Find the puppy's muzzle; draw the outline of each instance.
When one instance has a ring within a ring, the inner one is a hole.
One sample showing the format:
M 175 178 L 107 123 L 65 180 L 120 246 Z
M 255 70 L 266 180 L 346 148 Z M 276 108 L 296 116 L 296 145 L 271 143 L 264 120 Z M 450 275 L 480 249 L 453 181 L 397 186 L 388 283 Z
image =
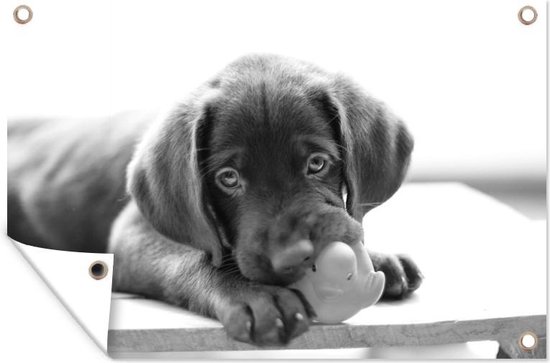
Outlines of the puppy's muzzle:
M 304 267 L 311 264 L 312 257 L 314 253 L 314 247 L 312 242 L 307 239 L 302 239 L 274 253 L 269 257 L 272 265 L 273 271 L 278 274 L 289 274 L 294 273 Z

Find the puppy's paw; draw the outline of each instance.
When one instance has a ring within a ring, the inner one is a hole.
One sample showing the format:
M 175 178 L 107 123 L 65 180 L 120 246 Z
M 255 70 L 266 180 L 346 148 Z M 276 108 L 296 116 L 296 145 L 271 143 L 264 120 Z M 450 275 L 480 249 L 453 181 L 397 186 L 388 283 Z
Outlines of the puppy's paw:
M 419 288 L 423 280 L 423 276 L 416 264 L 410 257 L 403 255 L 394 255 L 388 254 L 370 253 L 375 270 L 384 272 L 386 279 L 385 287 L 382 297 L 384 299 L 403 299 L 412 292 Z
M 247 291 L 241 291 L 239 295 L 232 298 L 228 306 L 218 315 L 228 335 L 236 340 L 262 346 L 276 346 L 285 345 L 293 338 L 307 331 L 314 315 L 314 311 L 305 298 L 299 291 L 281 287 L 269 286 L 252 287 Z

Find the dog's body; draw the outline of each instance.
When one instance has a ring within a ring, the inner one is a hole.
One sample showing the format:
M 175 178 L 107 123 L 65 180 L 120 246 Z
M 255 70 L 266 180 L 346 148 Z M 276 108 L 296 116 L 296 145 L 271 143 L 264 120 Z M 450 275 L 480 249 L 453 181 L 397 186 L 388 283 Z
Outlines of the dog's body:
M 336 240 L 352 243 L 362 239 L 361 219 L 365 213 L 391 196 L 403 181 L 412 147 L 412 140 L 402 123 L 343 76 L 329 74 L 305 63 L 272 56 L 251 56 L 236 61 L 166 115 L 131 113 L 96 121 L 31 120 L 15 122 L 9 125 L 8 234 L 16 240 L 37 246 L 67 250 L 115 253 L 114 289 L 151 296 L 221 320 L 230 337 L 258 344 L 282 344 L 306 330 L 314 313 L 300 292 L 283 287 L 299 279 L 325 245 Z M 386 297 L 401 297 L 419 286 L 422 277 L 410 258 L 371 254 L 376 268 L 387 273 Z
M 11 237 L 22 242 L 42 247 L 84 252 L 106 252 L 111 223 L 130 200 L 126 189 L 126 168 L 131 159 L 136 144 L 147 127 L 154 120 L 155 114 L 144 115 L 137 112 L 122 114 L 109 118 L 75 120 L 71 119 L 48 119 L 18 120 L 8 124 L 8 205 L 9 209 L 8 230 Z

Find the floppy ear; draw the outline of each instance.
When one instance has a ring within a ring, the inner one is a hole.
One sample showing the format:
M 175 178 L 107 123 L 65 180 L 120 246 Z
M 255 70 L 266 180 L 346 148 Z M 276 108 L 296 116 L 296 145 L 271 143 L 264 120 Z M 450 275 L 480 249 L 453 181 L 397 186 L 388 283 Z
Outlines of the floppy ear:
M 344 175 L 347 192 L 347 200 L 346 207 L 348 212 L 354 219 L 361 221 L 365 213 L 384 202 L 396 192 L 405 177 L 414 143 L 411 135 L 402 121 L 392 114 L 383 104 L 367 95 L 357 86 L 344 77 L 338 76 L 322 93 L 317 92 L 318 99 L 329 116 L 333 130 L 341 145 L 344 153 L 343 158 L 345 164 Z
M 216 221 L 205 195 L 202 178 L 199 172 L 199 154 L 212 121 L 208 111 L 208 101 L 191 99 L 166 115 L 158 119 L 138 146 L 127 171 L 127 187 L 141 212 L 156 230 L 174 241 L 184 243 L 209 252 L 214 265 L 220 266 L 223 252 L 222 236 L 216 225 Z

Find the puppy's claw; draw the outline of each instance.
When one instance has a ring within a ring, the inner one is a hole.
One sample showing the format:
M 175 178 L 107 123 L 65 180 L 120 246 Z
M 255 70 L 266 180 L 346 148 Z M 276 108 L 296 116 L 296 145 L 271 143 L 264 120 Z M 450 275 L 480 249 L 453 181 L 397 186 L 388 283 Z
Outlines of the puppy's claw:
M 303 304 L 305 309 L 305 313 L 306 313 L 309 319 L 313 319 L 317 317 L 317 315 L 313 308 L 307 300 L 301 291 L 296 289 L 289 289 L 292 291 L 299 297 Z M 303 314 L 301 318 L 304 318 Z M 299 320 L 298 318 L 295 319 Z
M 308 330 L 310 321 L 307 306 L 307 301 L 302 301 L 298 295 L 283 287 L 265 286 L 259 289 L 254 285 L 254 289 L 250 289 L 246 295 L 247 303 L 238 301 L 232 304 L 232 308 L 223 310 L 223 324 L 229 336 L 237 340 L 261 346 L 277 346 L 286 345 L 292 339 Z

